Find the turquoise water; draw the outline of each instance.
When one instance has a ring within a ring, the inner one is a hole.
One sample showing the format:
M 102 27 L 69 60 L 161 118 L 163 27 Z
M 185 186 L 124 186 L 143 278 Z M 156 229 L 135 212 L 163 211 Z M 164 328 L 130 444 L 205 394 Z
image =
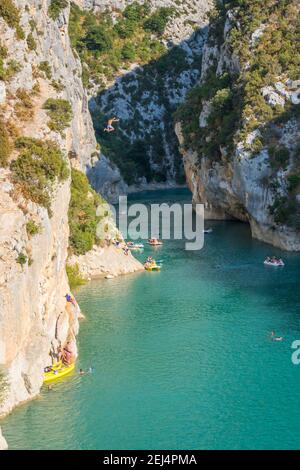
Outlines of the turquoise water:
M 52 391 L 43 390 L 39 399 L 18 408 L 0 423 L 11 449 L 279 449 L 300 448 L 300 410 L 299 403 L 300 367 L 291 363 L 291 341 L 300 338 L 299 301 L 300 272 L 299 255 L 284 253 L 251 239 L 248 225 L 232 222 L 207 223 L 215 230 L 205 237 L 205 248 L 197 253 L 184 251 L 182 241 L 170 241 L 155 249 L 148 247 L 141 259 L 156 250 L 155 258 L 165 260 L 161 273 L 139 273 L 111 280 L 94 281 L 81 289 L 76 296 L 87 319 L 82 322 L 78 340 L 80 353 L 77 369 L 94 366 L 94 373 L 79 376 L 77 372 L 54 386 Z M 190 196 L 185 190 L 150 194 L 152 200 L 188 200 Z M 275 253 L 283 255 L 287 265 L 283 268 L 266 268 L 262 262 L 265 256 Z M 282 342 L 269 341 L 269 333 L 272 329 L 285 338 Z M 149 199 L 149 194 L 141 194 L 138 200 Z

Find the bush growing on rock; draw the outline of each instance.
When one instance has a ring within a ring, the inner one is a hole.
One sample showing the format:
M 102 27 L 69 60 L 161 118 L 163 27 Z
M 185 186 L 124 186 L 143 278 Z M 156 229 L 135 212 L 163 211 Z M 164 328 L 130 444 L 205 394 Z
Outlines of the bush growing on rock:
M 68 1 L 66 0 L 51 0 L 51 2 L 48 11 L 49 16 L 54 20 L 56 20 L 59 16 L 60 12 L 68 6 Z
M 155 12 L 145 21 L 144 25 L 144 29 L 147 31 L 158 34 L 160 37 L 164 32 L 167 24 L 170 18 L 174 15 L 175 11 L 175 9 L 171 7 L 161 7 L 160 9 Z
M 69 176 L 69 172 L 66 161 L 56 143 L 48 140 L 44 141 L 26 137 L 21 137 L 16 140 L 15 146 L 19 153 L 18 158 L 11 163 L 12 177 L 15 184 L 21 189 L 23 196 L 46 208 L 51 216 L 51 196 L 53 185 L 57 182 L 62 182 Z
M 38 66 L 39 70 L 43 72 L 48 80 L 50 80 L 52 76 L 52 73 L 50 65 L 48 61 L 42 61 Z
M 32 34 L 33 33 L 29 33 L 26 40 L 27 42 L 27 43 L 29 50 L 36 50 L 37 46 L 36 42 Z
M 29 220 L 26 224 L 26 229 L 28 237 L 32 237 L 36 235 L 41 232 L 41 228 L 40 224 L 38 224 L 33 220 Z
M 43 107 L 47 112 L 48 116 L 50 117 L 50 121 L 48 123 L 48 127 L 53 131 L 62 133 L 66 128 L 70 126 L 70 124 L 72 117 L 72 109 L 71 105 L 67 100 L 61 99 L 56 99 L 50 98 L 44 103 Z
M 71 198 L 69 208 L 70 244 L 71 251 L 77 255 L 83 254 L 90 250 L 97 241 L 97 237 L 96 233 L 97 225 L 100 220 L 96 213 L 98 206 L 104 202 L 100 196 L 92 189 L 85 174 L 75 169 L 72 169 L 71 176 L 72 176 L 71 189 Z
M 18 8 L 17 8 L 12 0 L 1 0 L 0 7 L 0 17 L 1 17 L 5 20 L 9 27 L 14 28 L 16 31 L 16 35 L 18 39 L 24 39 L 24 33 L 20 25 L 20 13 Z
M 9 157 L 12 149 L 12 146 L 10 140 L 9 134 L 6 128 L 5 122 L 1 117 L 0 119 L 0 166 L 3 167 L 7 166 Z
M 17 256 L 16 262 L 22 266 L 23 266 L 27 263 L 28 259 L 27 255 L 23 253 L 19 253 L 18 258 Z
M 24 89 L 19 88 L 16 93 L 16 96 L 19 100 L 15 106 L 15 111 L 18 118 L 25 121 L 31 119 L 33 116 L 33 109 L 34 107 L 30 94 Z
M 73 289 L 81 285 L 87 284 L 86 283 L 86 281 L 82 276 L 80 272 L 79 266 L 77 263 L 73 265 L 66 265 L 66 271 L 68 278 L 69 284 L 71 289 Z

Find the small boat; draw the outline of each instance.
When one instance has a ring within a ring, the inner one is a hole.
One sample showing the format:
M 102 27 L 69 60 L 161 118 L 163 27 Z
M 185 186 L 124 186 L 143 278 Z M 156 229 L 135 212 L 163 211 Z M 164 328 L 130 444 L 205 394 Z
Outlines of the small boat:
M 128 245 L 127 243 L 127 245 L 129 249 L 134 251 L 135 250 L 141 250 L 145 247 L 144 246 L 143 244 L 130 244 Z
M 264 265 L 271 266 L 280 267 L 285 265 L 282 259 L 275 259 L 277 260 L 268 258 L 264 261 Z
M 156 238 L 152 239 L 149 239 L 147 243 L 152 246 L 158 246 L 163 245 L 163 242 L 158 240 L 159 239 L 155 239 Z
M 144 266 L 145 270 L 150 271 L 159 271 L 161 268 L 162 267 L 156 264 L 151 264 L 153 265 L 149 264 L 150 265 L 146 264 Z
M 205 229 L 204 228 L 203 233 L 208 234 L 212 233 L 213 231 L 213 229 L 211 228 L 207 229 Z
M 60 361 L 46 368 L 45 369 L 44 375 L 44 379 L 43 383 L 46 384 L 50 382 L 61 378 L 65 376 L 74 370 L 75 366 L 75 362 L 69 365 L 65 365 Z

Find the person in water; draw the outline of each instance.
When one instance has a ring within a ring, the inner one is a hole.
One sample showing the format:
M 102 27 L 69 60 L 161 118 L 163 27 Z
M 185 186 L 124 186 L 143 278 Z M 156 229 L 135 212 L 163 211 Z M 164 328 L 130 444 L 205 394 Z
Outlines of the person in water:
M 120 120 L 115 117 L 112 118 L 108 120 L 106 128 L 104 128 L 104 132 L 111 132 L 115 131 L 115 129 L 112 124 L 119 121 Z
M 274 341 L 282 341 L 283 339 L 283 337 L 278 337 L 276 336 L 274 331 L 272 331 L 271 334 L 271 339 Z

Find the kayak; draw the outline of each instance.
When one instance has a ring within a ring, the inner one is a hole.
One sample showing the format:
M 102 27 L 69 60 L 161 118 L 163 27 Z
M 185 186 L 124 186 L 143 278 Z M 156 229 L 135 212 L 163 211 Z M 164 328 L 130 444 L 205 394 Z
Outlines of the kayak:
M 75 366 L 75 363 L 71 364 L 67 366 L 65 365 L 60 361 L 60 362 L 56 363 L 51 366 L 51 370 L 48 372 L 44 372 L 44 379 L 43 383 L 45 384 L 51 382 L 51 381 L 59 379 L 65 376 L 74 370 Z
M 155 265 L 151 266 L 145 266 L 145 270 L 150 271 L 159 271 L 161 268 L 162 267 L 158 265 Z
M 203 232 L 204 233 L 208 234 L 213 232 L 212 228 L 208 228 L 210 229 L 204 229 Z
M 154 242 L 147 242 L 148 245 L 153 246 L 160 246 L 164 244 L 162 242 L 158 242 L 152 243 Z

